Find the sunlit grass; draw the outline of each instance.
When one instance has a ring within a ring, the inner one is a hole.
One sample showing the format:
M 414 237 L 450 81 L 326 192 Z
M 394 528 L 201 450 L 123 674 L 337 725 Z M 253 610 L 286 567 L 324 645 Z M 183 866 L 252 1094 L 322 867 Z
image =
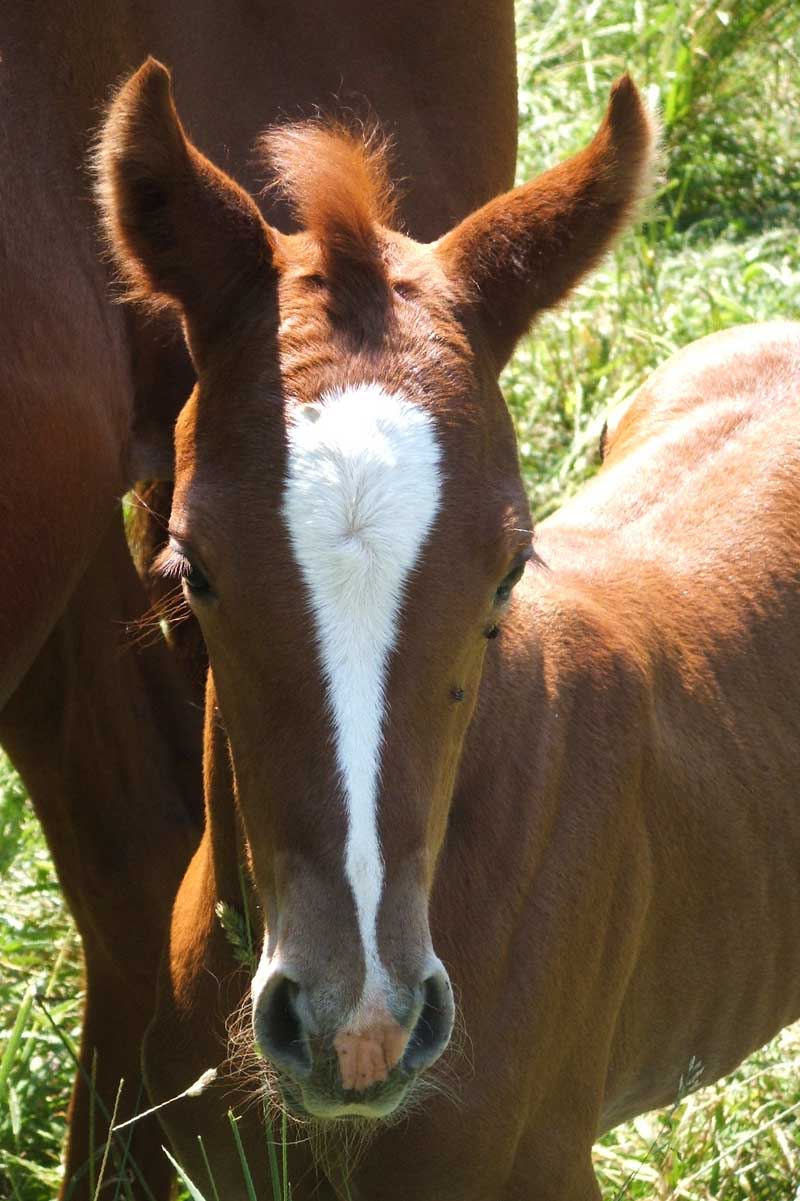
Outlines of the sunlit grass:
M 31 1201 L 54 1196 L 60 1177 L 60 1155 L 65 1129 L 65 1115 L 73 1073 L 72 1061 L 45 1014 L 50 1014 L 68 1039 L 78 1040 L 80 1013 L 80 963 L 78 939 L 65 908 L 46 847 L 18 779 L 0 755 L 0 876 L 3 902 L 0 912 L 0 1064 L 5 1064 L 4 1052 L 13 1047 L 6 1077 L 0 1066 L 0 1197 Z M 16 1028 L 17 1038 L 13 1044 L 11 1037 Z
M 608 1201 L 622 1193 L 628 1198 L 646 1201 L 671 1198 L 698 1201 L 741 1201 L 745 1197 L 764 1201 L 795 1201 L 800 1184 L 800 1025 L 794 1025 L 746 1061 L 735 1074 L 686 1098 L 673 1109 L 646 1114 L 610 1133 L 595 1150 L 595 1164 Z
M 628 68 L 664 119 L 662 181 L 645 219 L 561 309 L 542 317 L 504 375 L 504 388 L 518 426 L 524 473 L 540 517 L 558 505 L 597 463 L 597 443 L 607 409 L 626 400 L 652 369 L 679 346 L 734 323 L 800 315 L 800 7 L 754 0 L 725 5 L 651 2 L 621 3 L 550 0 L 546 3 L 519 4 L 521 132 L 518 179 L 528 179 L 589 139 L 601 118 L 611 81 Z

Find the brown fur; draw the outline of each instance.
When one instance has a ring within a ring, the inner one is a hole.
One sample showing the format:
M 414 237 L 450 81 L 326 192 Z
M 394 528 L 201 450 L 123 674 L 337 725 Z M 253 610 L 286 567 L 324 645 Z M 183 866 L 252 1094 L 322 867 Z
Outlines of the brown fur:
M 306 7 L 292 3 L 197 3 L 190 13 L 164 0 L 75 0 L 66 7 L 32 0 L 0 11 L 3 270 L 0 280 L 0 335 L 3 345 L 0 409 L 6 454 L 0 490 L 0 562 L 5 580 L 0 612 L 0 733 L 33 796 L 87 952 L 87 992 L 81 1060 L 71 1111 L 66 1177 L 76 1201 L 87 1197 L 90 1109 L 85 1081 L 96 1053 L 99 1097 L 110 1111 L 120 1076 L 126 1080 L 119 1117 L 129 1116 L 140 1097 L 139 1047 L 151 1011 L 155 972 L 175 889 L 196 841 L 199 794 L 199 718 L 192 679 L 188 688 L 163 643 L 139 647 L 126 632 L 142 622 L 154 597 L 129 564 L 118 500 L 137 481 L 169 478 L 172 472 L 174 420 L 193 384 L 194 372 L 179 335 L 164 318 L 114 305 L 96 237 L 96 212 L 85 167 L 95 129 L 113 88 L 152 53 L 176 68 L 186 125 L 204 151 L 252 189 L 258 181 L 250 150 L 259 131 L 289 110 L 308 114 L 363 93 L 395 134 L 400 173 L 426 182 L 401 204 L 402 219 L 420 237 L 432 237 L 509 183 L 513 175 L 516 124 L 513 5 L 404 0 L 376 18 L 367 0 L 336 0 L 309 19 Z M 177 226 L 193 255 L 205 254 L 209 271 L 221 270 L 195 308 L 196 341 L 220 318 L 220 299 L 237 271 L 235 256 L 219 260 L 213 240 L 202 243 L 179 213 Z M 131 1151 L 158 1201 L 168 1195 L 171 1170 L 161 1150 L 164 1135 L 154 1121 L 135 1127 Z M 167 233 L 176 214 L 152 188 L 140 175 L 140 200 L 149 201 L 151 231 Z M 224 215 L 207 194 L 206 228 L 254 210 L 242 191 L 232 196 L 226 184 Z M 187 149 L 183 168 L 214 188 L 215 170 L 200 152 Z M 409 52 L 411 29 L 429 48 L 422 60 Z M 283 204 L 273 197 L 263 202 L 275 219 L 290 219 Z M 152 279 L 141 262 L 133 291 L 149 290 Z M 181 261 L 173 258 L 171 282 L 181 288 Z M 484 81 L 479 97 L 472 85 L 473 67 Z
M 612 230 L 617 232 L 629 222 L 638 202 L 647 195 L 654 170 L 656 130 L 651 116 L 642 103 L 627 74 L 615 83 L 607 115 L 593 142 L 581 154 L 516 190 L 512 197 L 495 198 L 441 240 L 441 253 L 458 280 L 468 279 L 475 304 L 480 309 L 498 369 L 503 366 L 534 315 L 558 301 L 602 255 Z
M 226 1017 L 244 986 L 213 913 L 216 898 L 238 903 L 240 856 L 248 862 L 253 917 L 317 1014 L 310 1081 L 319 1096 L 341 1100 L 361 1091 L 337 1065 L 338 1033 L 360 991 L 364 972 L 353 902 L 343 871 L 344 825 L 328 712 L 307 598 L 280 513 L 287 420 L 332 389 L 375 380 L 424 409 L 435 422 L 444 465 L 442 509 L 409 585 L 387 685 L 391 713 L 383 735 L 379 822 L 385 872 L 377 939 L 396 994 L 413 991 L 430 944 L 447 964 L 458 994 L 471 1054 L 450 1059 L 451 1096 L 405 1094 L 406 1120 L 375 1124 L 355 1163 L 302 1142 L 289 1148 L 293 1196 L 364 1201 L 583 1201 L 600 1196 L 590 1160 L 593 1140 L 616 1121 L 673 1099 L 683 1076 L 713 1080 L 800 1012 L 797 767 L 800 760 L 797 423 L 800 382 L 800 329 L 789 323 L 739 329 L 693 345 L 656 373 L 610 433 L 599 477 L 537 533 L 537 550 L 507 611 L 498 613 L 494 593 L 530 539 L 530 523 L 510 422 L 495 379 L 516 333 L 592 265 L 636 204 L 652 150 L 652 130 L 631 83 L 621 82 L 592 146 L 539 181 L 495 199 L 430 247 L 374 225 L 393 294 L 368 344 L 352 339 L 331 299 L 317 234 L 273 235 L 279 254 L 274 288 L 231 335 L 208 343 L 198 383 L 177 424 L 173 537 L 209 577 L 212 595 L 192 599 L 211 657 L 206 715 L 206 830 L 178 894 L 145 1060 L 152 1093 L 164 1098 L 219 1059 Z M 240 1129 L 254 1164 L 263 1144 L 251 1076 L 233 1071 L 200 1099 L 164 1110 L 164 1125 L 191 1174 L 201 1174 L 198 1131 L 229 1201 L 245 1198 L 236 1151 L 221 1118 L 231 1100 L 244 1111 Z M 298 1081 L 264 1074 L 259 1087 L 298 1105 Z M 366 1094 L 379 1102 L 407 1083 L 389 1065 Z M 203 288 L 202 259 L 185 267 Z
M 380 325 L 386 320 L 390 301 L 390 290 L 381 238 L 377 226 L 391 227 L 398 205 L 388 172 L 388 142 L 375 123 L 356 132 L 342 125 L 313 123 L 281 126 L 267 132 L 260 140 L 260 148 L 272 170 L 277 190 L 287 197 L 297 222 L 313 236 L 320 250 L 320 273 L 330 287 L 329 311 L 337 317 L 339 325 L 361 338 L 379 337 Z
M 232 183 L 188 142 L 174 108 L 166 70 L 152 58 L 137 73 L 137 88 L 124 87 L 112 103 L 96 155 L 97 195 L 109 243 L 116 251 L 123 278 L 128 282 L 128 298 L 151 306 L 180 305 L 189 327 L 188 337 L 195 354 L 202 353 L 202 345 L 219 325 L 234 322 L 243 297 L 271 279 L 275 248 L 253 199 Z M 200 296 L 185 266 L 201 263 L 208 290 Z
M 430 247 L 375 225 L 392 290 L 391 307 L 369 346 L 353 343 L 328 305 L 329 280 L 308 282 L 326 256 L 312 232 L 280 236 L 276 291 L 230 338 L 216 342 L 176 429 L 175 538 L 208 574 L 214 596 L 193 601 L 210 655 L 206 743 L 206 832 L 178 895 L 146 1064 L 155 1095 L 175 1093 L 178 1071 L 197 1074 L 217 1057 L 224 1006 L 214 980 L 233 981 L 231 954 L 212 917 L 215 896 L 237 903 L 239 855 L 247 857 L 257 920 L 323 1015 L 314 1041 L 314 1087 L 335 1097 L 349 1094 L 331 1050 L 364 976 L 353 903 L 343 872 L 344 822 L 313 625 L 279 509 L 285 468 L 285 421 L 333 388 L 377 380 L 423 408 L 435 422 L 444 464 L 442 510 L 409 585 L 387 686 L 392 705 L 383 738 L 379 825 L 386 873 L 377 930 L 382 958 L 398 990 L 413 989 L 430 942 L 454 976 L 471 1053 L 449 1063 L 458 1099 L 425 1096 L 400 1125 L 377 1124 L 347 1180 L 336 1156 L 312 1163 L 303 1144 L 290 1151 L 294 1194 L 390 1201 L 411 1196 L 439 1201 L 578 1201 L 598 1197 L 590 1149 L 600 1130 L 673 1097 L 693 1063 L 712 1081 L 799 1013 L 796 770 L 800 757 L 797 559 L 800 549 L 797 443 L 800 331 L 790 323 L 744 328 L 698 343 L 656 373 L 608 436 L 605 463 L 596 480 L 537 533 L 537 550 L 507 611 L 498 613 L 492 597 L 531 535 L 511 424 L 495 380 L 509 337 L 588 269 L 634 207 L 649 168 L 653 131 L 631 84 L 623 82 L 592 146 L 540 181 L 500 197 Z M 231 1199 L 243 1196 L 235 1149 L 217 1124 L 226 1087 L 245 1108 L 253 1082 L 233 1075 L 194 1105 L 165 1111 L 164 1123 L 191 1172 L 201 1170 L 193 1139 L 198 1130 Z M 251 1113 L 241 1127 L 253 1158 L 263 1137 Z M 369 1095 L 382 1100 L 398 1080 L 389 1067 Z M 498 326 L 498 296 L 514 300 Z M 526 261 L 531 285 L 513 290 Z M 291 1076 L 279 1086 L 296 1103 Z
M 315 236 L 327 256 L 342 255 L 345 260 L 370 261 L 378 256 L 375 225 L 393 226 L 398 202 L 390 178 L 388 160 L 390 151 L 388 143 L 377 125 L 356 130 L 335 123 L 318 121 L 279 126 L 267 131 L 259 140 L 259 147 L 274 177 L 275 187 L 287 197 L 300 226 Z

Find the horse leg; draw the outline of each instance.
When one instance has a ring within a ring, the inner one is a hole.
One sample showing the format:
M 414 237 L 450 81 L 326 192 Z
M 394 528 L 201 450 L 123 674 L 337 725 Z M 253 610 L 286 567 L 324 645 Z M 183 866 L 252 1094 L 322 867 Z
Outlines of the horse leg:
M 124 623 L 134 623 L 148 610 L 148 600 L 128 553 L 121 516 L 117 513 L 73 596 L 28 673 L 0 715 L 0 737 L 25 782 L 43 826 L 64 893 L 83 940 L 86 970 L 86 1000 L 79 1066 L 70 1107 L 64 1196 L 83 1201 L 90 1195 L 85 1163 L 95 1149 L 90 1146 L 90 1108 L 102 1146 L 120 1078 L 125 1080 L 117 1121 L 145 1106 L 140 1061 L 141 1040 L 153 1012 L 158 961 L 168 930 L 172 901 L 199 834 L 200 780 L 199 716 L 162 639 L 144 648 L 125 643 Z M 168 1195 L 171 1170 L 161 1150 L 158 1128 L 146 1122 L 134 1127 L 129 1154 L 156 1201 Z M 96 1091 L 94 1103 L 87 1083 L 94 1073 Z
M 498 1192 L 497 1201 L 600 1201 L 601 1194 L 592 1163 L 591 1149 L 596 1127 L 596 1105 L 587 1103 L 588 1097 L 574 1084 L 570 1088 L 566 1072 L 561 1093 L 557 1094 L 538 1108 L 526 1125 L 517 1144 L 512 1165 L 504 1189 Z
M 527 1164 L 525 1172 L 514 1170 L 503 1191 L 498 1194 L 497 1201 L 601 1201 L 601 1192 L 588 1152 L 575 1161 L 574 1154 L 570 1154 L 570 1162 L 561 1164 L 554 1168 L 548 1162 L 532 1169 Z

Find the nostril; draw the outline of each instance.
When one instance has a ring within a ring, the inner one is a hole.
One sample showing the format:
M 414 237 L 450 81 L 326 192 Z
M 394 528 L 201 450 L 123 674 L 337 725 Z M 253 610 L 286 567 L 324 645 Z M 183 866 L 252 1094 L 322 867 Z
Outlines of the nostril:
M 407 1071 L 420 1072 L 432 1065 L 445 1049 L 451 1037 L 454 1019 L 454 1005 L 451 985 L 446 972 L 442 971 L 429 977 L 425 982 L 423 1007 L 403 1057 L 402 1066 Z
M 300 987 L 297 982 L 279 972 L 270 981 L 258 1001 L 254 1018 L 254 1034 L 259 1047 L 266 1058 L 293 1076 L 305 1076 L 311 1071 L 312 1063 L 308 1040 L 299 1012 Z

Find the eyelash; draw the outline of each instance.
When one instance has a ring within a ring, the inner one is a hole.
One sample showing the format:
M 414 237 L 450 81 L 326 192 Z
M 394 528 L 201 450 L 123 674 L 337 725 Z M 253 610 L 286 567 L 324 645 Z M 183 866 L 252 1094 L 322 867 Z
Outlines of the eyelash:
M 163 577 L 169 579 L 177 579 L 186 585 L 189 591 L 196 596 L 201 596 L 211 591 L 209 581 L 201 569 L 196 566 L 186 554 L 172 543 L 162 553 L 155 565 L 156 572 Z
M 191 569 L 191 564 L 187 557 L 173 546 L 168 546 L 162 553 L 156 562 L 154 570 L 160 576 L 167 579 L 183 579 Z

